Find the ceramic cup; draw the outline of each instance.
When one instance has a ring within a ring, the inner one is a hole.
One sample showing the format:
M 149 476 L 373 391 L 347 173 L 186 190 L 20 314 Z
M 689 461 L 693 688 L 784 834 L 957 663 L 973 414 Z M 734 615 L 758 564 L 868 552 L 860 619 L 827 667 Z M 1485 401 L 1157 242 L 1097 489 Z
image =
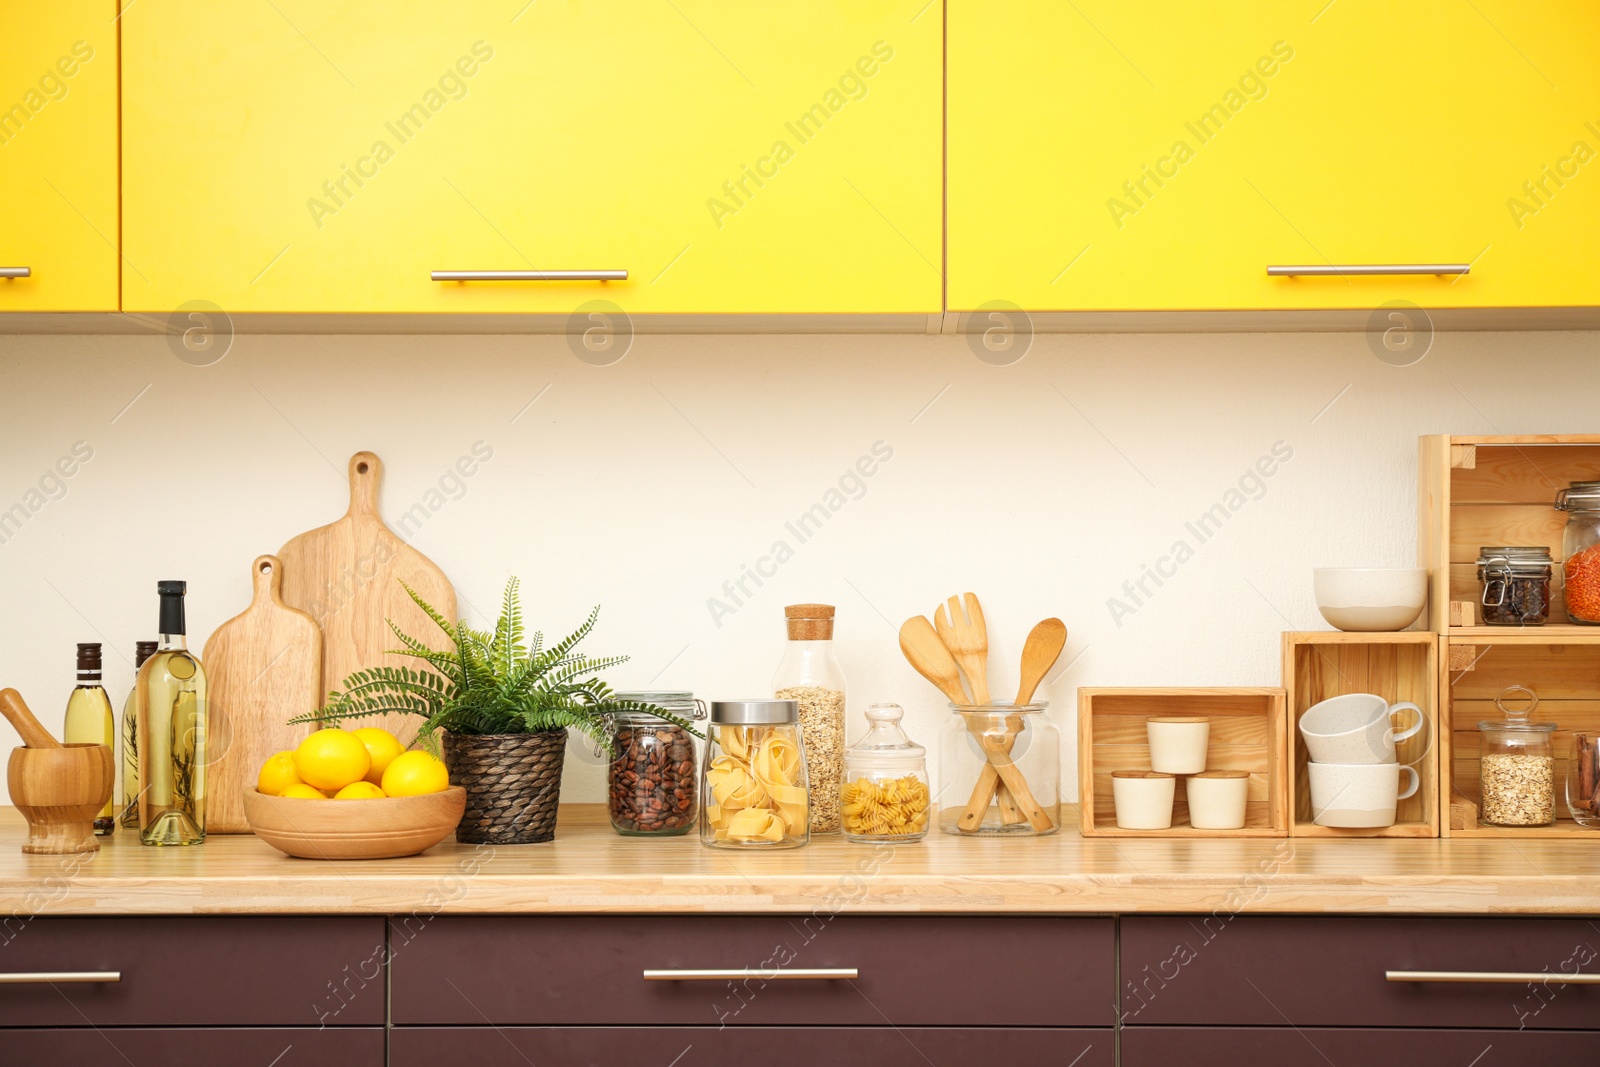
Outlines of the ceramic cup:
M 1202 717 L 1155 717 L 1146 720 L 1151 770 L 1168 774 L 1193 774 L 1205 771 L 1209 736 L 1209 719 Z
M 1413 796 L 1420 786 L 1420 776 L 1415 768 L 1392 763 L 1370 764 L 1327 764 L 1314 762 L 1308 764 L 1314 821 L 1321 826 L 1352 828 L 1374 828 L 1390 826 L 1396 821 L 1397 800 Z M 1402 789 L 1399 784 L 1403 773 L 1410 782 Z
M 1422 730 L 1425 721 L 1419 706 L 1408 701 L 1389 705 L 1382 697 L 1371 694 L 1349 694 L 1328 699 L 1313 706 L 1301 716 L 1298 723 L 1312 762 L 1330 764 L 1375 764 L 1396 762 L 1395 743 L 1411 738 Z M 1406 710 L 1413 712 L 1416 720 L 1402 730 L 1395 730 L 1396 714 Z
M 1145 830 L 1165 830 L 1171 827 L 1176 781 L 1174 775 L 1157 772 L 1132 771 L 1128 772 L 1113 772 L 1112 778 L 1115 815 L 1118 827 L 1122 829 Z
M 1204 772 L 1187 778 L 1185 783 L 1190 825 L 1197 829 L 1229 830 L 1242 828 L 1245 823 L 1249 784 L 1249 772 L 1220 770 Z

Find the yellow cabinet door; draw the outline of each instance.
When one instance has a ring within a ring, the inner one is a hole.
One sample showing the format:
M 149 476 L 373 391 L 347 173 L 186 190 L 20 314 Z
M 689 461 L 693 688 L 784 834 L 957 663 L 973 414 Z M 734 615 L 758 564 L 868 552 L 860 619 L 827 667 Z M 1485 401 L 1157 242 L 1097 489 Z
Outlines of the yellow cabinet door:
M 348 0 L 139 0 L 123 14 L 126 309 L 163 314 L 194 300 L 248 312 L 565 312 L 599 299 L 633 312 L 937 312 L 941 305 L 942 12 L 939 0 L 731 4 L 714 0 Z M 432 281 L 433 271 L 627 271 L 626 280 Z
M 118 304 L 117 0 L 0 0 L 0 311 L 116 311 Z
M 1020 0 L 949 0 L 949 304 L 959 311 L 1002 300 L 1033 310 L 1372 308 L 1394 299 L 1429 307 L 1600 305 L 1600 5 L 1588 0 L 1236 0 L 1225 3 Z M 1268 276 L 1268 266 L 1388 266 L 1470 264 L 1469 274 Z

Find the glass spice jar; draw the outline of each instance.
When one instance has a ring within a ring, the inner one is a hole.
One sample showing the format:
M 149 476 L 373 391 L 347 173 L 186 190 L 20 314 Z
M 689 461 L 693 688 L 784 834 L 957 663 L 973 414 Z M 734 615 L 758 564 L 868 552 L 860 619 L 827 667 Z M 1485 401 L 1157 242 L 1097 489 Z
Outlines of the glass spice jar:
M 1538 626 L 1546 623 L 1550 613 L 1553 564 L 1548 548 L 1541 546 L 1489 546 L 1481 548 L 1476 573 L 1482 585 L 1480 600 L 1485 625 L 1521 626 Z
M 610 716 L 615 753 L 608 768 L 608 813 L 613 830 L 625 836 L 669 836 L 685 834 L 695 824 L 698 811 L 698 790 L 694 736 L 675 722 L 643 711 L 629 711 Z M 705 704 L 686 691 L 635 691 L 616 693 L 618 700 L 657 707 L 685 721 L 706 718 Z
M 1588 828 L 1600 827 L 1600 737 L 1592 733 L 1575 733 L 1566 775 L 1566 798 L 1570 816 L 1579 825 Z
M 953 713 L 940 735 L 941 806 L 938 819 L 941 831 L 965 836 L 1035 836 L 1058 831 L 1060 732 L 1045 716 L 1046 702 L 1028 704 L 950 705 Z M 1022 793 L 1010 787 L 998 768 L 1003 762 L 1011 766 L 1010 782 L 1022 786 Z M 1037 806 L 1029 809 L 1028 798 Z
M 840 832 L 838 797 L 844 769 L 845 737 L 845 677 L 834 653 L 833 638 L 835 607 L 822 604 L 796 604 L 785 608 L 788 643 L 773 680 L 774 697 L 796 702 L 804 741 L 812 800 L 810 832 L 818 835 Z
M 1563 532 L 1564 587 L 1567 616 L 1572 623 L 1600 625 L 1600 481 L 1579 481 L 1558 492 L 1555 507 L 1570 514 Z
M 704 761 L 701 827 L 701 842 L 714 847 L 767 849 L 800 847 L 809 840 L 811 798 L 796 700 L 712 701 Z
M 847 840 L 865 842 L 891 841 L 902 842 L 920 840 L 928 831 L 931 803 L 925 748 L 912 742 L 901 727 L 903 709 L 894 703 L 874 703 L 865 712 L 869 725 L 867 733 L 847 750 L 840 803 L 842 829 Z
M 1481 737 L 1480 760 L 1481 817 L 1485 823 L 1504 826 L 1543 826 L 1555 822 L 1553 735 L 1558 725 L 1552 722 L 1530 722 L 1529 717 L 1540 701 L 1530 688 L 1516 684 L 1502 691 L 1495 702 L 1506 718 L 1499 721 L 1479 721 Z M 1526 707 L 1508 708 L 1506 700 L 1520 695 L 1529 699 Z

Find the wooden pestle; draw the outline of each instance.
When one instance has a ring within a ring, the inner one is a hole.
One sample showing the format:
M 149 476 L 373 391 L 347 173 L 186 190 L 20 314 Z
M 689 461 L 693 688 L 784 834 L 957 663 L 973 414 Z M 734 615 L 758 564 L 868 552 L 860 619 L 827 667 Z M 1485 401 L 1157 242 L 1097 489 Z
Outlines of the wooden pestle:
M 59 748 L 63 747 L 43 726 L 32 713 L 17 690 L 8 688 L 0 690 L 0 711 L 16 730 L 28 748 L 39 749 Z

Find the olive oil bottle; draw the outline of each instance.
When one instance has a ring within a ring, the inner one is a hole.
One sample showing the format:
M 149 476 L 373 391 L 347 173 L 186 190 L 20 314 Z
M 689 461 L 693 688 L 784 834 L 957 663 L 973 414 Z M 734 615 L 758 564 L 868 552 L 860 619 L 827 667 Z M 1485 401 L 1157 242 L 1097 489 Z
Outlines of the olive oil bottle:
M 63 740 L 66 744 L 102 744 L 110 746 L 114 753 L 116 744 L 116 727 L 109 697 L 102 685 L 102 645 L 98 643 L 78 643 L 76 660 L 77 682 L 66 707 Z M 94 834 L 102 836 L 110 834 L 115 828 L 115 790 L 112 798 L 93 820 Z
M 137 759 L 139 771 L 139 818 L 141 842 L 147 845 L 188 845 L 201 843 L 205 837 L 205 783 L 207 755 L 207 680 L 200 660 L 187 650 L 184 602 L 186 582 L 166 579 L 157 583 L 160 600 L 160 640 L 157 652 L 140 667 L 135 688 Z
M 137 750 L 137 713 L 136 704 L 137 680 L 124 703 L 122 719 L 121 754 L 120 823 L 124 829 L 139 830 L 139 774 Z M 136 671 L 158 650 L 158 641 L 137 641 L 134 666 Z

